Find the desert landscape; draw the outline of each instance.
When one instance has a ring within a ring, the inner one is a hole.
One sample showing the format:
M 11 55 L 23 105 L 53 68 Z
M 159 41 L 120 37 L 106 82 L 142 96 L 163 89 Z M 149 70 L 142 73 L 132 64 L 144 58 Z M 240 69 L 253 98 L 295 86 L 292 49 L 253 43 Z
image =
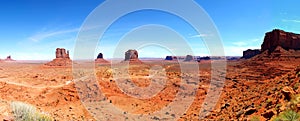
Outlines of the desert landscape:
M 222 1 L 200 0 L 58 0 L 1 0 L 0 5 L 0 105 L 0 121 L 300 121 L 300 22 L 299 7 L 300 1 L 294 0 L 285 1 L 273 0 L 244 0 Z
M 124 52 L 125 58 L 117 63 L 104 59 L 103 53 L 99 53 L 97 57 L 94 61 L 81 61 L 71 60 L 69 56 L 69 52 L 62 48 L 57 48 L 55 52 L 55 59 L 50 62 L 25 62 L 11 59 L 11 57 L 0 62 L 0 95 L 1 99 L 0 106 L 0 119 L 6 121 L 16 119 L 16 112 L 14 112 L 12 106 L 16 101 L 28 104 L 33 106 L 44 115 L 48 116 L 50 120 L 65 121 L 63 120 L 82 121 L 107 120 L 143 120 L 138 118 L 149 115 L 148 120 L 173 120 L 177 119 L 181 121 L 192 120 L 249 120 L 253 121 L 276 120 L 290 120 L 288 116 L 292 116 L 293 120 L 299 120 L 299 116 L 300 102 L 299 98 L 300 90 L 300 50 L 300 35 L 275 29 L 273 31 L 266 33 L 260 50 L 246 50 L 241 58 L 234 60 L 226 60 L 226 58 L 212 59 L 207 58 L 198 60 L 189 55 L 183 60 L 171 59 L 167 56 L 166 60 L 148 60 L 144 61 L 138 58 L 139 53 L 135 50 L 130 50 Z M 182 113 L 173 113 L 174 111 L 169 111 L 163 112 L 161 116 L 152 116 L 149 114 L 159 111 L 171 104 L 178 95 L 179 92 L 183 97 L 181 101 L 189 98 L 193 99 L 191 105 Z M 128 86 L 133 84 L 139 87 L 147 87 L 151 91 L 158 87 L 163 86 L 159 92 L 150 98 L 143 98 L 144 92 L 133 90 Z M 218 95 L 220 90 L 220 97 L 217 99 L 208 97 L 209 100 L 216 101 L 216 105 L 213 105 L 211 111 L 207 110 L 201 110 L 209 88 L 213 88 L 210 93 Z M 225 80 L 211 85 L 212 75 L 212 64 L 216 64 L 226 61 L 226 72 L 219 70 L 215 70 L 219 76 L 213 77 L 215 81 L 225 77 Z M 181 65 L 187 66 L 197 64 L 197 71 L 183 71 Z M 113 111 L 106 104 L 109 104 L 121 110 L 122 114 L 118 114 L 117 112 L 113 115 L 106 113 Z M 91 78 L 75 78 L 78 77 L 85 77 L 89 71 L 93 71 L 94 76 L 86 76 Z M 80 70 L 79 73 L 73 73 L 75 65 Z M 208 112 L 208 115 L 200 116 L 200 111 Z M 124 71 L 128 71 L 127 75 L 122 75 Z M 120 86 L 126 86 L 129 88 L 120 88 Z M 93 69 L 88 66 L 94 65 Z M 155 87 L 151 87 L 153 82 Z M 105 104 L 99 107 L 101 103 Z M 133 113 L 136 117 L 132 116 Z

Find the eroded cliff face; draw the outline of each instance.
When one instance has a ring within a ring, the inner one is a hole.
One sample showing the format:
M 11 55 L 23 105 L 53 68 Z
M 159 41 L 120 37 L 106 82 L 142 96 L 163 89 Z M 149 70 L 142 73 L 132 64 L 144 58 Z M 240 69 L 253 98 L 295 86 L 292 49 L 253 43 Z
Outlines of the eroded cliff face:
M 138 54 L 137 50 L 133 50 L 131 49 L 125 52 L 125 58 L 123 62 L 136 63 L 143 63 L 139 60 L 138 55 Z
M 290 33 L 292 32 L 286 32 L 282 30 L 276 29 L 273 30 L 273 31 L 266 33 L 263 43 L 261 46 L 261 51 L 263 52 L 267 50 L 271 53 L 279 46 L 286 50 L 290 50 L 291 49 L 296 50 L 300 50 L 300 34 Z
M 247 59 L 251 58 L 259 54 L 260 54 L 260 50 L 259 49 L 255 49 L 251 50 L 253 49 L 249 49 L 245 51 L 243 51 L 243 57 L 241 58 Z
M 47 66 L 71 66 L 72 64 L 72 62 L 69 56 L 69 51 L 67 51 L 63 48 L 57 48 L 55 54 L 56 54 L 56 58 L 54 59 L 50 62 L 45 64 Z
M 69 55 L 69 51 L 67 51 L 63 48 L 57 48 L 56 51 L 56 58 L 70 58 Z
M 96 63 L 104 63 L 102 64 L 106 63 L 109 63 L 109 61 L 108 61 L 103 58 L 103 54 L 101 53 L 100 52 L 95 60 Z

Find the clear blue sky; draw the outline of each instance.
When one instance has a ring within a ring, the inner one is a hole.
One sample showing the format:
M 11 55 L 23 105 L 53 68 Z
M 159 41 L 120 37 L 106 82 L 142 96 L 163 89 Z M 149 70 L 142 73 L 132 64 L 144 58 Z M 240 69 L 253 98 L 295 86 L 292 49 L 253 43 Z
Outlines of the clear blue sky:
M 90 12 L 103 2 L 102 0 L 2 0 L 0 3 L 0 13 L 1 17 L 0 21 L 0 58 L 4 58 L 8 55 L 12 55 L 13 58 L 19 60 L 37 60 L 52 59 L 55 57 L 54 52 L 56 47 L 62 47 L 70 50 L 72 54 L 77 34 L 86 17 L 90 14 Z M 214 22 L 219 32 L 224 44 L 226 56 L 241 56 L 243 50 L 250 48 L 260 48 L 265 32 L 271 31 L 272 29 L 277 28 L 297 33 L 300 33 L 300 18 L 299 7 L 300 1 L 296 0 L 289 0 L 285 1 L 275 0 L 228 0 L 224 1 L 216 0 L 197 0 L 196 2 L 206 11 Z M 99 47 L 95 53 L 102 52 L 106 58 L 112 57 L 113 52 L 113 48 L 121 37 L 129 31 L 139 26 L 150 24 L 157 24 L 172 27 L 185 38 L 192 48 L 195 55 L 209 55 L 199 36 L 185 23 L 178 17 L 167 13 L 150 10 L 145 10 L 132 13 L 121 18 L 111 26 L 101 40 Z M 140 57 L 163 57 L 169 54 L 167 51 L 154 47 L 150 47 L 139 50 Z

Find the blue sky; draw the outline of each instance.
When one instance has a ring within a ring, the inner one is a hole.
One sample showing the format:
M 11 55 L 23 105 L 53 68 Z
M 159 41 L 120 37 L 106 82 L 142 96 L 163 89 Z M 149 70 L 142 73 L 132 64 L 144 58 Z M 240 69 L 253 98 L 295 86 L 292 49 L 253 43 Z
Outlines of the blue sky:
M 55 57 L 54 52 L 56 47 L 62 47 L 70 50 L 72 56 L 73 51 L 77 35 L 79 30 L 86 18 L 99 4 L 104 2 L 101 0 L 42 0 L 2 0 L 0 6 L 0 13 L 1 17 L 0 21 L 0 38 L 1 42 L 0 49 L 0 58 L 4 58 L 8 55 L 12 55 L 13 58 L 19 60 L 49 60 Z M 242 51 L 249 48 L 258 49 L 262 43 L 265 32 L 271 31 L 272 29 L 277 28 L 297 33 L 300 33 L 300 15 L 298 7 L 299 3 L 297 0 L 282 1 L 278 0 L 228 0 L 224 1 L 210 0 L 197 0 L 196 2 L 204 9 L 211 18 L 216 26 L 223 41 L 226 56 L 242 56 Z M 103 53 L 105 58 L 109 58 L 113 57 L 114 51 L 116 45 L 122 37 L 138 27 L 151 24 L 156 25 L 162 25 L 173 29 L 185 39 L 192 49 L 194 54 L 202 56 L 209 55 L 208 51 L 203 42 L 202 37 L 211 35 L 198 34 L 192 29 L 190 25 L 177 16 L 164 12 L 152 10 L 145 10 L 132 13 L 118 19 L 107 31 L 102 38 L 96 51 L 95 56 L 99 52 Z M 163 57 L 170 54 L 170 51 L 154 46 L 148 46 L 143 48 L 139 48 L 139 53 L 140 57 Z M 169 39 L 170 44 L 175 42 Z

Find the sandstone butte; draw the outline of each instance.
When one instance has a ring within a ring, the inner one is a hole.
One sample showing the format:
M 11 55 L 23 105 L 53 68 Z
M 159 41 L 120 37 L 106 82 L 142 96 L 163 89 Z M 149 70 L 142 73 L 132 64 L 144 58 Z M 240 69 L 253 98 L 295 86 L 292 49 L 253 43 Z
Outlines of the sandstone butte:
M 139 64 L 143 63 L 140 61 L 138 57 L 138 53 L 137 50 L 129 49 L 129 50 L 125 52 L 125 58 L 123 62 L 129 62 L 131 64 Z
M 263 52 L 267 50 L 270 52 L 272 52 L 279 46 L 286 50 L 292 49 L 295 50 L 300 50 L 300 34 L 296 34 L 291 32 L 286 32 L 282 30 L 276 29 L 274 29 L 274 30 L 265 34 L 265 37 L 263 42 L 261 46 L 261 51 Z
M 111 63 L 108 61 L 103 58 L 103 54 L 101 53 L 100 52 L 95 60 L 96 63 L 105 64 Z
M 67 51 L 63 48 L 57 48 L 56 51 L 55 56 L 56 54 L 56 58 L 54 59 L 50 62 L 45 64 L 45 65 L 50 66 L 56 66 L 60 67 L 61 66 L 71 66 L 72 62 L 69 56 L 69 51 Z
M 255 59 L 270 59 L 275 58 L 279 59 L 296 58 L 300 58 L 300 51 L 299 53 L 300 47 L 300 34 L 298 34 L 290 32 L 286 32 L 282 30 L 278 29 L 275 29 L 270 32 L 268 32 L 266 33 L 260 50 L 259 49 L 255 49 L 253 50 L 249 49 L 243 52 L 243 56 L 242 58 L 248 59 L 258 55 Z
M 251 58 L 259 54 L 260 54 L 260 50 L 258 49 L 250 49 L 243 51 L 243 57 L 241 58 L 247 59 Z
M 16 61 L 12 59 L 10 55 L 9 56 L 8 55 L 6 59 L 3 60 L 6 61 Z

